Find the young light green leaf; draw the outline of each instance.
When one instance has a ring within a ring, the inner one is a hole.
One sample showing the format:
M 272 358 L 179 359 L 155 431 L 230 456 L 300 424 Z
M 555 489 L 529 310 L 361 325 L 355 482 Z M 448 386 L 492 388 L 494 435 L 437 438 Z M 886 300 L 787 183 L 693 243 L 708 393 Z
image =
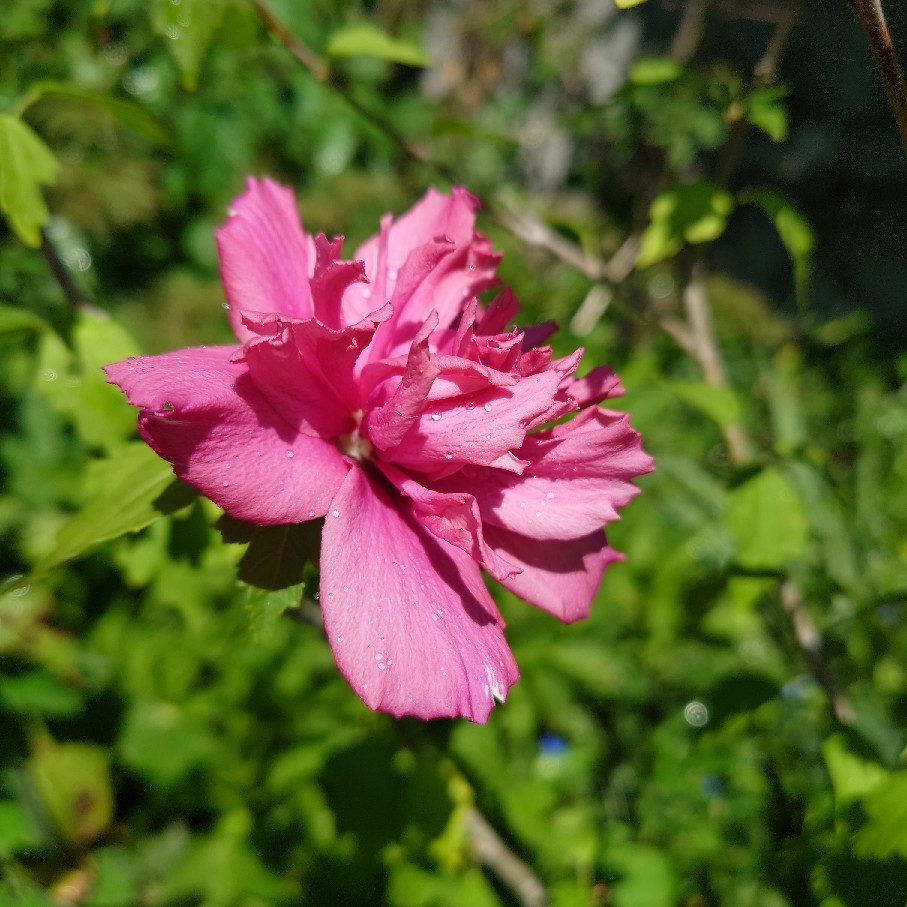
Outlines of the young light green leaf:
M 93 462 L 88 480 L 100 488 L 85 507 L 63 525 L 58 533 L 55 546 L 35 572 L 41 572 L 86 553 L 100 543 L 143 528 L 163 515 L 162 510 L 154 504 L 174 480 L 170 464 L 158 457 L 145 443 L 135 442 L 121 448 L 113 456 Z
M 47 324 L 38 316 L 27 310 L 17 306 L 0 303 L 0 344 L 19 341 L 22 337 L 42 332 L 47 329 Z
M 422 49 L 415 43 L 393 37 L 370 24 L 356 24 L 339 29 L 331 34 L 327 43 L 327 54 L 334 58 L 361 56 L 374 58 L 402 64 L 413 67 L 424 67 L 428 65 L 428 61 Z
M 734 198 L 724 190 L 708 182 L 701 181 L 661 193 L 652 203 L 650 210 L 650 223 L 642 235 L 636 268 L 645 268 L 677 253 L 685 242 L 700 243 L 714 240 L 724 231 L 728 217 L 735 207 Z
M 808 543 L 808 525 L 799 496 L 789 480 L 776 468 L 768 467 L 728 494 L 725 509 L 725 526 L 737 543 L 735 562 L 744 569 L 773 571 L 783 569 L 785 565 L 803 554 Z
M 616 7 L 620 9 L 630 9 L 646 1 L 644 0 L 614 0 Z
M 747 188 L 739 193 L 738 199 L 742 203 L 753 203 L 760 207 L 773 224 L 792 261 L 797 302 L 802 307 L 806 304 L 811 272 L 812 256 L 815 245 L 815 236 L 808 222 L 789 200 L 779 193 L 767 188 Z
M 776 142 L 784 141 L 788 137 L 789 125 L 789 117 L 787 108 L 781 101 L 788 93 L 787 87 L 782 85 L 772 85 L 754 91 L 748 99 L 747 112 L 747 118 L 751 124 L 760 129 Z
M 59 163 L 53 153 L 38 135 L 18 117 L 0 114 L 0 208 L 8 219 L 13 229 L 26 244 L 36 247 L 40 244 L 40 228 L 49 220 L 49 214 L 39 186 L 52 184 L 58 175 Z
M 114 117 L 124 126 L 159 146 L 166 146 L 170 144 L 170 138 L 152 114 L 135 102 L 116 98 L 104 93 L 87 89 L 75 84 L 47 80 L 34 83 L 28 89 L 25 105 L 20 107 L 20 112 L 43 98 L 54 98 L 88 104 L 103 109 Z
M 629 71 L 628 76 L 629 82 L 636 85 L 653 85 L 666 83 L 678 79 L 682 72 L 681 66 L 673 60 L 667 57 L 653 57 L 649 58 L 642 58 L 634 62 Z

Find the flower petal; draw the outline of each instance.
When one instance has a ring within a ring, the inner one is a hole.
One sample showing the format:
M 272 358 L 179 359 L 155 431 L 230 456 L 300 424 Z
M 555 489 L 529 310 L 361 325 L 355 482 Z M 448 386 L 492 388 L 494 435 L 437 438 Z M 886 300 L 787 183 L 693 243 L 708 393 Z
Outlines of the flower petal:
M 496 699 L 502 702 L 519 672 L 504 638 L 502 620 L 483 583 L 478 566 L 458 548 L 436 538 L 413 519 L 403 499 L 396 501 L 360 468 L 353 468 L 345 479 L 326 519 L 322 542 L 320 595 L 327 634 L 340 670 L 368 706 L 398 715 L 413 715 L 424 718 L 463 716 L 480 723 L 486 721 Z
M 489 466 L 506 454 L 519 449 L 525 438 L 527 426 L 548 410 L 553 395 L 560 381 L 560 376 L 552 371 L 530 376 L 509 387 L 494 387 L 468 396 L 437 401 L 423 411 L 413 426 L 398 445 L 388 452 L 388 456 L 397 465 L 436 475 L 450 472 L 456 466 L 466 464 Z
M 630 427 L 628 417 L 621 413 L 592 408 L 551 430 L 528 436 L 516 455 L 529 463 L 520 475 L 496 469 L 478 469 L 439 480 L 434 486 L 442 491 L 468 491 L 476 497 L 485 525 L 492 524 L 531 538 L 557 540 L 581 538 L 619 516 L 616 511 L 640 491 L 631 480 L 652 470 L 652 459 L 642 451 L 638 434 Z
M 486 569 L 494 578 L 501 580 L 519 572 L 519 568 L 508 562 L 485 544 L 482 525 L 478 507 L 474 497 L 466 492 L 442 493 L 426 487 L 389 464 L 378 463 L 379 468 L 401 493 L 412 501 L 414 517 L 437 537 L 463 550 Z
M 588 616 L 592 602 L 600 583 L 603 572 L 609 564 L 623 559 L 623 555 L 608 546 L 604 532 L 600 530 L 582 538 L 564 541 L 538 541 L 488 525 L 485 532 L 486 543 L 502 557 L 520 567 L 521 572 L 499 582 L 522 599 L 543 609 L 568 624 Z
M 323 440 L 300 433 L 273 409 L 252 381 L 245 366 L 230 361 L 235 347 L 197 347 L 163 355 L 134 358 L 106 366 L 107 376 L 125 392 L 130 403 L 143 408 L 139 418 L 139 433 L 159 455 L 173 464 L 175 473 L 234 516 L 260 525 L 299 522 L 323 515 L 350 466 L 337 449 Z
M 247 311 L 278 313 L 301 319 L 313 317 L 312 298 L 309 281 L 313 274 L 316 257 L 314 241 L 303 231 L 292 191 L 268 179 L 258 181 L 250 177 L 247 182 L 247 190 L 230 206 L 228 220 L 216 232 L 222 278 L 229 306 L 230 322 L 237 337 L 242 343 L 252 336 L 242 322 L 242 312 Z

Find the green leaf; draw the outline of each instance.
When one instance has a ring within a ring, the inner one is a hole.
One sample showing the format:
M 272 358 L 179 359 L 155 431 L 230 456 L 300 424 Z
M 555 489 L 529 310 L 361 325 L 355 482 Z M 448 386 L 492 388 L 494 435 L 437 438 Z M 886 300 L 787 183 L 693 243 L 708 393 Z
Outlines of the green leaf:
M 135 704 L 125 717 L 118 744 L 119 757 L 125 765 L 157 786 L 163 788 L 171 787 L 183 778 L 194 768 L 210 760 L 218 751 L 218 740 L 209 729 L 178 706 L 172 703 L 142 701 Z
M 789 200 L 779 193 L 767 188 L 748 188 L 741 191 L 738 196 L 740 203 L 750 203 L 758 205 L 772 222 L 791 259 L 793 267 L 795 288 L 798 303 L 803 307 L 807 301 L 815 240 L 814 234 L 808 222 Z
M 305 589 L 304 582 L 276 590 L 270 590 L 248 585 L 246 599 L 246 607 L 249 613 L 250 629 L 254 638 L 258 641 L 266 640 L 272 637 L 277 627 L 279 619 L 287 611 L 298 607 Z
M 0 859 L 7 860 L 14 854 L 36 848 L 41 844 L 41 837 L 34 823 L 18 802 L 9 800 L 0 800 Z
M 88 104 L 103 109 L 117 119 L 122 125 L 147 139 L 156 145 L 165 147 L 171 144 L 170 137 L 152 114 L 136 102 L 112 97 L 104 92 L 93 91 L 74 84 L 45 80 L 31 84 L 19 109 L 20 113 L 43 98 L 54 98 Z
M 873 786 L 863 799 L 863 804 L 867 817 L 867 824 L 857 832 L 854 841 L 854 851 L 857 856 L 884 860 L 893 855 L 907 859 L 907 771 L 891 773 L 886 779 Z
M 861 799 L 873 790 L 889 776 L 890 772 L 877 761 L 867 759 L 855 754 L 847 747 L 843 735 L 838 734 L 830 737 L 822 743 L 822 751 L 834 793 L 836 804 L 839 808 Z
M 678 63 L 667 57 L 641 58 L 634 62 L 629 71 L 628 76 L 629 82 L 636 85 L 654 85 L 674 81 L 679 78 L 683 71 Z
M 42 196 L 40 186 L 52 184 L 56 179 L 60 165 L 53 153 L 38 135 L 18 117 L 0 114 L 0 208 L 8 219 L 13 229 L 26 244 L 36 247 L 40 244 L 40 228 L 49 220 L 49 213 Z
M 781 142 L 787 138 L 789 130 L 789 117 L 787 107 L 779 101 L 789 93 L 787 87 L 782 85 L 772 85 L 754 91 L 748 99 L 747 116 L 750 123 L 760 129 L 776 142 Z
M 735 562 L 744 569 L 773 571 L 783 569 L 787 563 L 801 556 L 805 551 L 808 539 L 808 525 L 799 496 L 789 480 L 776 468 L 769 467 L 730 492 L 725 505 L 725 525 L 737 544 Z
M 58 744 L 46 740 L 28 762 L 29 773 L 37 791 L 60 833 L 66 841 L 82 846 L 95 840 L 108 829 L 113 817 L 113 792 L 106 752 L 98 746 L 79 743 Z
M 703 181 L 676 188 L 660 194 L 652 203 L 650 210 L 650 223 L 642 235 L 639 254 L 636 264 L 637 268 L 644 268 L 677 253 L 685 243 L 701 243 L 714 240 L 724 231 L 727 220 L 735 205 L 733 197 L 724 190 L 707 182 Z
M 0 303 L 0 344 L 17 342 L 26 336 L 47 330 L 47 325 L 41 318 L 20 306 L 8 305 Z
M 273 526 L 257 526 L 225 515 L 216 523 L 226 543 L 248 543 L 249 547 L 238 564 L 238 578 L 249 585 L 264 590 L 275 591 L 298 585 L 302 580 L 302 572 L 307 562 L 317 563 L 320 546 L 321 521 L 314 520 L 299 524 L 288 524 Z
M 197 87 L 200 68 L 221 18 L 222 6 L 218 0 L 182 0 L 176 4 L 171 0 L 155 0 L 150 8 L 152 28 L 166 40 L 168 50 L 179 68 L 184 88 L 193 92 Z
M 364 56 L 402 64 L 413 67 L 427 67 L 428 61 L 422 49 L 415 43 L 395 38 L 369 24 L 354 24 L 334 31 L 328 39 L 326 51 L 329 56 L 334 58 Z
M 162 509 L 156 505 L 159 498 L 174 480 L 170 464 L 160 458 L 144 442 L 135 442 L 124 447 L 111 457 L 95 461 L 90 466 L 89 482 L 99 489 L 84 509 L 74 515 L 58 532 L 54 548 L 35 571 L 42 572 L 87 552 L 102 542 L 116 538 L 128 532 L 136 532 L 162 516 Z
M 668 388 L 685 401 L 716 422 L 719 426 L 724 427 L 740 421 L 741 416 L 741 406 L 740 399 L 732 388 L 724 386 L 718 387 L 699 381 L 674 381 L 668 383 Z
M 671 907 L 676 903 L 678 884 L 673 868 L 666 855 L 654 847 L 642 844 L 625 844 L 607 849 L 607 863 L 616 868 L 621 878 L 611 886 L 613 907 Z
M 740 673 L 723 677 L 716 682 L 706 694 L 710 715 L 710 726 L 714 728 L 733 716 L 746 712 L 752 712 L 765 703 L 779 696 L 779 685 L 771 679 L 761 674 L 749 673 Z
M 630 9 L 646 1 L 644 0 L 614 0 L 616 7 L 620 9 Z
M 80 693 L 43 669 L 36 669 L 13 675 L 6 675 L 0 688 L 0 700 L 5 708 L 12 712 L 50 717 L 65 717 L 75 715 L 81 711 L 83 702 Z

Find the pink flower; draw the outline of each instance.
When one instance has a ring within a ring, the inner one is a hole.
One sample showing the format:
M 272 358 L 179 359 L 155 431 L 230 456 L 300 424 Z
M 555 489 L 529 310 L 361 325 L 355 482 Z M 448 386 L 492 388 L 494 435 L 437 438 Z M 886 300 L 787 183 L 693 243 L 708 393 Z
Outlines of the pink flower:
M 637 491 L 630 480 L 653 468 L 626 416 L 595 405 L 623 391 L 611 370 L 600 366 L 579 380 L 573 376 L 582 351 L 558 360 L 541 343 L 555 328 L 505 329 L 519 307 L 506 289 L 483 309 L 475 295 L 493 286 L 499 257 L 474 229 L 475 199 L 459 187 L 448 196 L 432 191 L 395 222 L 389 215 L 349 262 L 340 258 L 342 240 L 304 234 L 291 191 L 269 181 L 251 179 L 217 236 L 231 323 L 239 343 L 130 359 L 105 367 L 109 377 L 140 410 L 139 433 L 177 473 L 233 516 L 259 525 L 293 523 L 324 517 L 320 570 L 320 598 L 326 630 L 339 669 L 370 708 L 426 718 L 461 715 L 482 723 L 519 675 L 503 633 L 504 622 L 481 577 L 480 566 L 514 593 L 569 623 L 587 615 L 605 566 L 622 557 L 608 545 L 602 527 Z M 543 427 L 575 411 L 573 420 Z

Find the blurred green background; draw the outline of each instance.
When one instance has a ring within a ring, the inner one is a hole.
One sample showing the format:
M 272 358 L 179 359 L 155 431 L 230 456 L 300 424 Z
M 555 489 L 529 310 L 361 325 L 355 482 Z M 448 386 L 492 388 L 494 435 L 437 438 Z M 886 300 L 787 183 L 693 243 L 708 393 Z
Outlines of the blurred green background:
M 6 0 L 0 29 L 0 537 L 0 905 L 530 905 L 642 907 L 901 907 L 907 899 L 907 775 L 903 763 L 907 681 L 907 323 L 904 315 L 907 167 L 865 40 L 846 2 L 649 2 L 621 12 L 608 0 L 312 2 L 225 0 Z M 523 678 L 487 723 L 394 721 L 366 709 L 339 676 L 318 622 L 313 570 L 305 569 L 306 597 L 236 583 L 243 547 L 221 541 L 215 506 L 170 487 L 170 469 L 135 439 L 134 413 L 104 380 L 99 365 L 133 354 L 229 340 L 212 233 L 251 172 L 294 185 L 307 229 L 346 235 L 348 249 L 375 231 L 382 213 L 407 209 L 428 186 L 462 182 L 484 200 L 479 226 L 505 254 L 500 274 L 522 300 L 524 323 L 556 318 L 558 350 L 586 347 L 585 367 L 612 362 L 629 391 L 622 401 L 658 465 L 609 537 L 628 559 L 608 570 L 590 620 L 566 628 L 505 594 L 499 595 Z M 893 9 L 893 32 L 907 34 L 907 14 Z

